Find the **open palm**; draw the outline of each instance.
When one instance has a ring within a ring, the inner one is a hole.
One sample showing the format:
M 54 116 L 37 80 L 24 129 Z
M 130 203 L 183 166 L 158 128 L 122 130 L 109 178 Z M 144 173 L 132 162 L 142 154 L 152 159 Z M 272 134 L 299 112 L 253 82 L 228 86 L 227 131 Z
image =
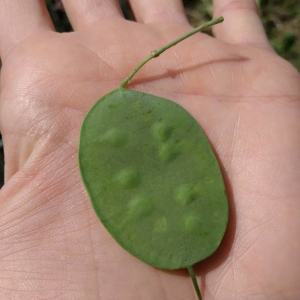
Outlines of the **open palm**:
M 109 235 L 95 216 L 79 175 L 77 157 L 80 126 L 86 113 L 99 98 L 116 87 L 151 51 L 163 45 L 189 30 L 180 1 L 161 1 L 132 0 L 131 4 L 138 22 L 130 22 L 123 19 L 117 4 L 112 0 L 64 0 L 65 6 L 75 29 L 73 33 L 58 34 L 53 31 L 43 3 L 37 0 L 2 0 L 0 11 L 0 45 L 3 64 L 1 77 L 0 119 L 5 148 L 6 165 L 5 170 L 6 183 L 0 192 L 0 299 L 11 300 L 65 299 L 108 300 L 183 300 L 196 299 L 192 284 L 185 271 L 161 271 L 144 264 L 123 250 Z M 216 39 L 203 34 L 198 34 L 171 49 L 145 66 L 131 83 L 130 88 L 168 98 L 180 104 L 192 114 L 204 129 L 222 166 L 230 201 L 230 222 L 222 245 L 213 256 L 196 267 L 199 282 L 205 300 L 253 299 L 257 300 L 278 299 L 300 300 L 300 215 L 300 79 L 297 71 L 274 53 L 267 41 L 252 1 L 215 0 L 215 14 L 223 13 L 226 22 L 215 27 Z

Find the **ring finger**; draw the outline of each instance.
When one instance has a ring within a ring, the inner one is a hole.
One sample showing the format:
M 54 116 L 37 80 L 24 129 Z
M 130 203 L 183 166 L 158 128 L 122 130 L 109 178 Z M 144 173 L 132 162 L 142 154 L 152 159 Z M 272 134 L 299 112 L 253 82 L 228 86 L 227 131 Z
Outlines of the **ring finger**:
M 146 0 L 129 0 L 132 9 L 135 17 L 138 22 L 147 23 L 182 23 L 186 24 L 188 21 L 184 11 L 184 8 L 181 0 L 150 0 L 152 1 Z

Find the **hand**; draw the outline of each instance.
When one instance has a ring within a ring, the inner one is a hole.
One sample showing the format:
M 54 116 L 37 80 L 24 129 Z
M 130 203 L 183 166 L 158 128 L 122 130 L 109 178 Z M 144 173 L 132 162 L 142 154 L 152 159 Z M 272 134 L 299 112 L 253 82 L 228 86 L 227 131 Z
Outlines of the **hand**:
M 43 1 L 33 0 L 2 0 L 0 10 L 0 48 L 3 65 L 1 79 L 0 117 L 6 156 L 5 176 L 6 182 L 0 193 L 0 299 L 119 300 L 182 300 L 197 299 L 187 271 L 160 271 L 139 261 L 121 248 L 104 229 L 93 211 L 79 175 L 77 157 L 80 126 L 86 113 L 101 96 L 116 88 L 127 75 L 152 51 L 191 29 L 179 0 L 130 0 L 137 22 L 124 21 L 116 0 L 63 0 L 75 32 L 59 34 L 54 31 Z M 180 104 L 194 116 L 204 129 L 218 157 L 224 173 L 230 202 L 230 222 L 222 245 L 214 255 L 196 268 L 201 289 L 205 300 L 253 299 L 257 300 L 300 299 L 299 279 L 300 275 L 300 171 L 300 76 L 294 68 L 275 54 L 266 38 L 253 1 L 214 0 L 214 16 L 224 15 L 226 21 L 214 28 L 216 39 L 203 34 L 198 34 L 169 50 L 143 68 L 130 84 L 130 88 L 168 98 Z

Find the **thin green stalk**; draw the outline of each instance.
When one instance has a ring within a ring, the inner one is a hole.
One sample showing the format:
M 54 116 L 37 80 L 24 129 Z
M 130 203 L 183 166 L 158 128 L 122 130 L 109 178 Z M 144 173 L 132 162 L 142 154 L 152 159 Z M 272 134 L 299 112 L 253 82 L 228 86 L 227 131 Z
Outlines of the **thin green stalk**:
M 199 300 L 202 300 L 202 298 L 198 284 L 196 278 L 194 271 L 193 266 L 189 267 L 188 266 L 188 270 L 191 278 L 193 282 L 194 287 Z
M 119 86 L 119 88 L 124 88 L 133 77 L 146 63 L 152 59 L 157 57 L 165 51 L 170 48 L 174 46 L 178 43 L 198 32 L 208 28 L 224 21 L 224 17 L 220 17 L 212 20 L 194 29 L 178 38 L 166 45 L 156 50 L 151 52 L 150 56 L 148 57 L 139 64 L 135 69 Z

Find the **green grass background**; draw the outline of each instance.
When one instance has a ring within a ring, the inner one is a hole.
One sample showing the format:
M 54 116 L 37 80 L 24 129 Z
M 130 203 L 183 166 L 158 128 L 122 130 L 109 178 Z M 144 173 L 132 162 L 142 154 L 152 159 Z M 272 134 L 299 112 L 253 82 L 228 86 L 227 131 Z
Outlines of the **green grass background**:
M 289 61 L 300 71 L 300 3 L 296 0 L 256 0 L 264 26 L 271 43 L 279 55 Z M 183 0 L 188 17 L 192 25 L 196 26 L 210 20 L 212 16 L 212 0 Z M 48 8 L 56 28 L 60 32 L 72 31 L 72 28 L 64 11 L 60 0 L 46 0 Z M 1 134 L 0 135 L 0 188 L 3 184 L 3 170 L 4 166 L 3 149 Z M 128 19 L 132 19 L 132 15 L 128 6 L 126 0 L 120 0 L 121 5 L 125 16 Z

